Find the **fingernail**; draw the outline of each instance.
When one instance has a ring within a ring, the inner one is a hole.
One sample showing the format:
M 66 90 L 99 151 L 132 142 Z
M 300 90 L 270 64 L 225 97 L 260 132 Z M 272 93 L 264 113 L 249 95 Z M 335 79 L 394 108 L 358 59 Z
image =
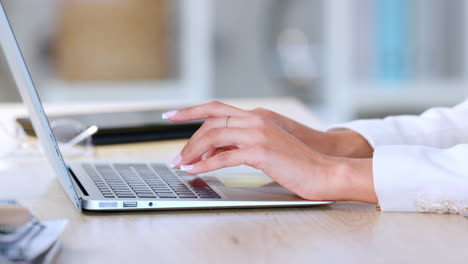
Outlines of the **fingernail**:
M 194 168 L 194 165 L 183 165 L 179 168 L 183 171 L 188 171 Z
M 174 167 L 176 166 L 181 162 L 182 158 L 181 154 L 179 154 L 173 159 L 172 164 Z
M 168 119 L 176 115 L 177 113 L 177 111 L 175 110 L 171 111 L 169 111 L 162 114 L 162 118 L 164 119 Z
M 206 153 L 205 153 L 201 156 L 201 160 L 203 160 L 203 161 L 207 159 L 208 155 L 207 151 Z

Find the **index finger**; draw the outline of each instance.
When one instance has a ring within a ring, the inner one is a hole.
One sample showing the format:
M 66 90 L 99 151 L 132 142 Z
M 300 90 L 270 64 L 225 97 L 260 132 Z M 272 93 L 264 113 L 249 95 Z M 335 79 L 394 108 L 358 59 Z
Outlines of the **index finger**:
M 168 119 L 175 122 L 181 122 L 193 120 L 198 120 L 211 118 L 215 117 L 236 116 L 247 116 L 252 114 L 245 110 L 229 105 L 217 101 L 213 101 L 213 102 L 181 109 L 180 110 L 167 112 L 163 114 L 163 119 Z

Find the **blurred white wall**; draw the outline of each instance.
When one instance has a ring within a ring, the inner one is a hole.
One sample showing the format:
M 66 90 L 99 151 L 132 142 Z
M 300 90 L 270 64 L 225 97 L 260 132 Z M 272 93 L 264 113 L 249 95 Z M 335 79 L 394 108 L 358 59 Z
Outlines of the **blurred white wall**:
M 215 81 L 216 95 L 222 97 L 248 97 L 271 96 L 296 96 L 303 97 L 303 94 L 297 94 L 294 90 L 288 89 L 288 85 L 282 78 L 277 56 L 276 43 L 280 33 L 289 26 L 300 26 L 313 41 L 320 41 L 322 12 L 321 0 L 292 1 L 272 0 L 215 0 L 214 4 L 215 28 Z M 304 96 L 315 97 L 309 94 Z

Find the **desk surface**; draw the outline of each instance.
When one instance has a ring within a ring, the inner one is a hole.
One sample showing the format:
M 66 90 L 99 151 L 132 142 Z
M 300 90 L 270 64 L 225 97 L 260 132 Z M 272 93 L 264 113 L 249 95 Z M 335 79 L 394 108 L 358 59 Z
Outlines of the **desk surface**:
M 41 219 L 46 220 L 67 218 L 71 222 L 62 237 L 63 248 L 57 263 L 258 263 L 312 263 L 316 261 L 326 263 L 466 263 L 468 256 L 468 220 L 458 215 L 447 215 L 412 213 L 383 213 L 375 210 L 375 206 L 359 203 L 341 202 L 328 206 L 309 208 L 226 210 L 97 213 L 83 213 L 77 212 L 62 190 L 44 157 L 13 159 L 0 159 L 0 197 L 17 199 Z M 185 143 L 181 140 L 164 142 L 101 147 L 97 149 L 97 158 L 108 159 L 142 158 L 168 162 Z M 284 113 L 310 125 L 321 126 L 302 104 L 288 98 L 256 101 L 235 100 L 229 102 L 242 107 L 264 106 Z M 23 111 L 18 105 L 0 105 L 3 120 Z M 60 106 L 50 106 L 51 111 L 64 108 Z M 76 111 L 77 107 L 67 106 Z

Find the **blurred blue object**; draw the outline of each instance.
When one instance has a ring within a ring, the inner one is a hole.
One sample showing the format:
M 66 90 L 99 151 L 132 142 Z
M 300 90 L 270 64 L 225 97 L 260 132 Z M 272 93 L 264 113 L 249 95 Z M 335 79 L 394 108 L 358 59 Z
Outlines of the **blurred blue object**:
M 379 81 L 386 82 L 399 82 L 408 78 L 408 64 L 409 46 L 408 31 L 409 25 L 408 12 L 409 6 L 408 1 L 404 0 L 378 0 L 377 7 L 377 25 L 376 29 L 377 43 L 377 66 L 378 68 L 377 73 Z

